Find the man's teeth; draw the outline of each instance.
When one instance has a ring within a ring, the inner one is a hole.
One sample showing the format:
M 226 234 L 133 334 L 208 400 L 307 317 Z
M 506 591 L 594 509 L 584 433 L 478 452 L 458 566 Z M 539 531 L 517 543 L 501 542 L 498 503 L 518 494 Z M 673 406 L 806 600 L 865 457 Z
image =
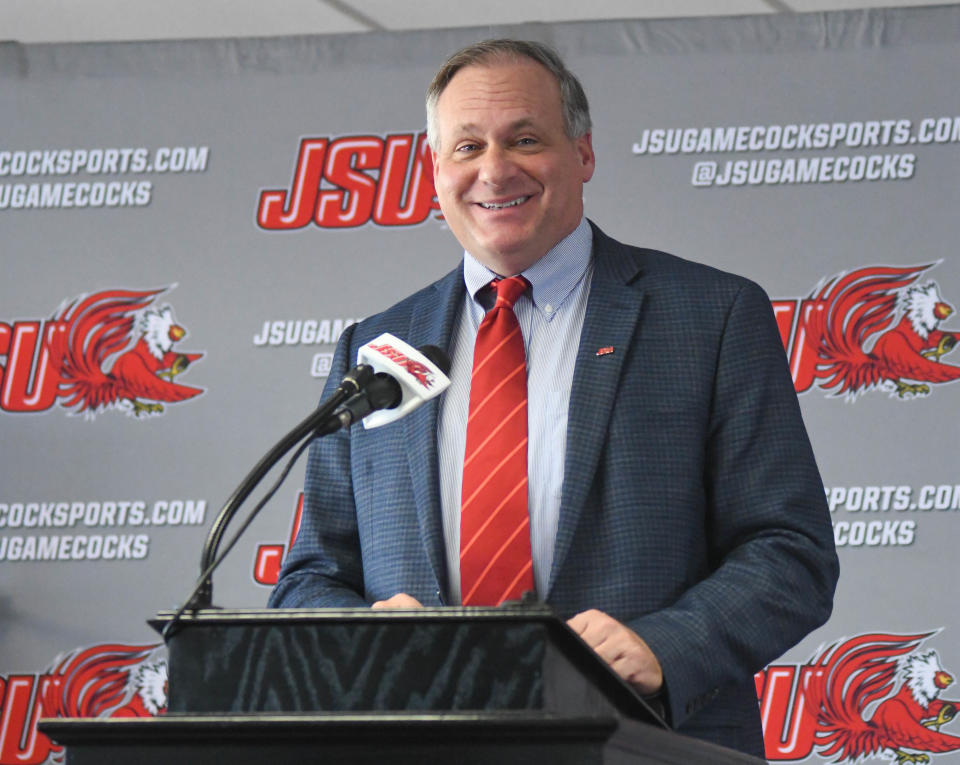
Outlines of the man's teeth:
M 480 205 L 486 209 L 501 209 L 516 206 L 528 200 L 530 196 L 524 196 L 508 202 L 502 203 L 487 203 L 481 202 Z

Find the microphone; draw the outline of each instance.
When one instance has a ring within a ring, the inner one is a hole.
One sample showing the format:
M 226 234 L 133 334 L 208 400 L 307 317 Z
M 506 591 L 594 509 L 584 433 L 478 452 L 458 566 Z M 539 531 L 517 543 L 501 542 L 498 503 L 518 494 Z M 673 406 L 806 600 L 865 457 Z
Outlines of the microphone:
M 405 416 L 449 387 L 450 382 L 446 375 L 450 368 L 450 360 L 446 353 L 438 347 L 430 345 L 415 349 L 389 333 L 385 333 L 358 349 L 358 369 L 366 367 L 372 370 L 372 379 L 366 378 L 361 390 L 340 407 L 330 420 L 337 420 L 337 428 L 347 428 L 362 418 L 365 429 L 370 429 L 391 423 Z

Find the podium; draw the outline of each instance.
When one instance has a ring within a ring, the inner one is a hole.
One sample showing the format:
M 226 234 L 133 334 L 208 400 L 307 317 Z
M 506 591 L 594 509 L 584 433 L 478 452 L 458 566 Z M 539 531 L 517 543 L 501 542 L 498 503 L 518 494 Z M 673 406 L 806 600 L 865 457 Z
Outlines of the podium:
M 368 609 L 206 610 L 185 613 L 167 641 L 169 688 L 167 714 L 154 718 L 82 719 L 44 719 L 39 729 L 67 748 L 66 765 L 193 765 L 228 762 L 232 765 L 281 765 L 320 762 L 400 765 L 432 762 L 499 765 L 570 764 L 756 765 L 761 760 L 676 734 L 546 606 L 378 611 Z M 174 616 L 163 611 L 150 623 L 160 631 Z

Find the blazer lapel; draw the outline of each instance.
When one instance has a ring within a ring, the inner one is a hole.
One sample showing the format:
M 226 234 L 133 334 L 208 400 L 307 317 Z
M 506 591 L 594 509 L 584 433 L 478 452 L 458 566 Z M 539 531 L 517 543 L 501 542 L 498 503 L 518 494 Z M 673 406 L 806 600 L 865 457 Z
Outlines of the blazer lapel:
M 447 579 L 439 488 L 440 484 L 436 434 L 440 397 L 435 397 L 404 418 L 407 443 L 419 447 L 408 449 L 408 462 L 421 535 L 434 574 L 441 589 L 445 589 Z M 406 342 L 416 347 L 426 344 L 436 345 L 446 351 L 449 347 L 452 331 L 461 307 L 464 290 L 462 265 L 430 287 L 414 309 Z
M 550 590 L 569 551 L 577 524 L 595 475 L 620 381 L 624 360 L 633 342 L 642 303 L 642 290 L 630 285 L 640 272 L 639 259 L 634 251 L 608 238 L 594 226 L 594 273 L 580 340 L 569 405 L 563 487 L 554 557 L 550 580 Z

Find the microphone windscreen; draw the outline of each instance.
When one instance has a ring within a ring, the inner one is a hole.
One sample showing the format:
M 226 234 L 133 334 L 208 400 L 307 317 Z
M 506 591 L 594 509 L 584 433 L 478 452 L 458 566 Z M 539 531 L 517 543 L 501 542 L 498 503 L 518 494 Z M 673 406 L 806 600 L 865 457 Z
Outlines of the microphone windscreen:
M 451 367 L 451 361 L 447 353 L 442 348 L 432 345 L 419 346 L 418 350 L 446 375 L 448 375 Z

